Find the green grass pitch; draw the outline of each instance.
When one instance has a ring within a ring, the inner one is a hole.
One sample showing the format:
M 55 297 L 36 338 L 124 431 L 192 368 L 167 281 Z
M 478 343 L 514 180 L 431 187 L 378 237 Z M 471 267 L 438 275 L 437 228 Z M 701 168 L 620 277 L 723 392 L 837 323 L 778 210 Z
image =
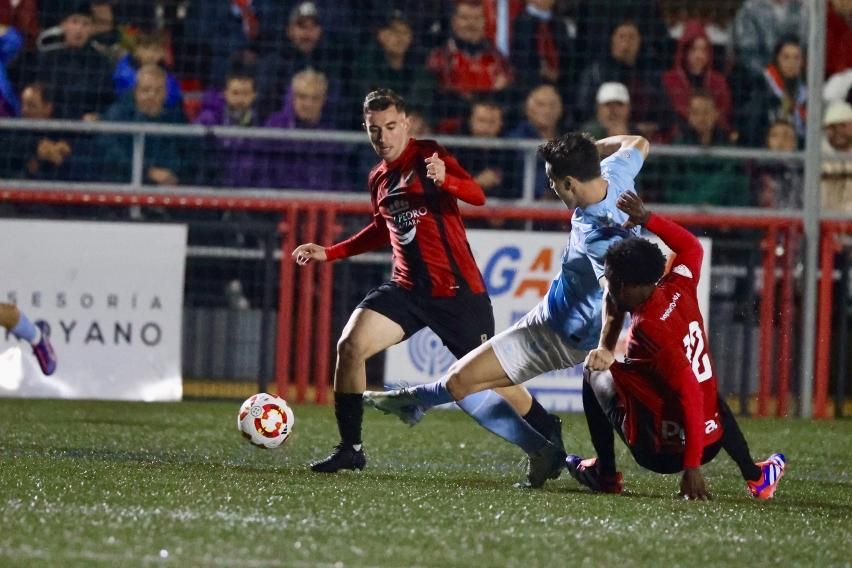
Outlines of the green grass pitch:
M 519 451 L 482 430 L 461 412 L 434 412 L 414 429 L 366 408 L 364 433 L 369 462 L 365 472 L 327 475 L 309 473 L 305 462 L 326 454 L 337 439 L 332 408 L 297 405 L 295 433 L 283 448 L 268 451 L 251 447 L 235 430 L 238 402 L 188 402 L 172 404 L 14 400 L 0 400 L 0 566 L 363 566 L 386 567 L 443 566 L 766 566 L 849 566 L 852 556 L 852 421 L 741 420 L 755 457 L 762 458 L 776 450 L 788 454 L 788 470 L 774 502 L 757 502 L 748 497 L 734 463 L 723 453 L 704 470 L 715 499 L 710 502 L 684 502 L 675 497 L 679 477 L 653 475 L 632 464 L 619 442 L 619 458 L 628 491 L 623 496 L 593 495 L 579 486 L 566 474 L 537 491 L 520 491 L 511 486 L 521 473 Z M 566 415 L 564 428 L 567 450 L 586 455 L 592 450 L 582 415 Z

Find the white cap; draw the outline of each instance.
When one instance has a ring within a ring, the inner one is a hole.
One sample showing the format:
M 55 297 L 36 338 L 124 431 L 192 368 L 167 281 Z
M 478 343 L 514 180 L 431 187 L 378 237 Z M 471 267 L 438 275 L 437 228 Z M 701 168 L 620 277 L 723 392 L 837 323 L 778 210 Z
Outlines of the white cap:
M 827 126 L 841 123 L 852 122 L 852 105 L 844 101 L 833 101 L 827 107 L 823 121 L 823 126 Z
M 596 100 L 598 104 L 604 104 L 612 102 L 630 103 L 630 98 L 628 90 L 624 84 L 616 82 L 606 82 L 601 84 L 597 92 Z

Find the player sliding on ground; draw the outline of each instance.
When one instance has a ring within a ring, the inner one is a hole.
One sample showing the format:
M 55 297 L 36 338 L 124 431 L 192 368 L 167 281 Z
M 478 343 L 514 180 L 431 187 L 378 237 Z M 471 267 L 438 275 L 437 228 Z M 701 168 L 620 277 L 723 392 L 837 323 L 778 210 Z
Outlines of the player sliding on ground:
M 608 354 L 593 350 L 587 357 L 583 388 L 583 406 L 597 457 L 584 460 L 575 454 L 568 457 L 568 470 L 576 480 L 596 491 L 618 493 L 622 491 L 622 475 L 616 471 L 613 428 L 627 445 L 638 464 L 654 472 L 667 474 L 683 471 L 679 494 L 688 499 L 705 499 L 710 497 L 699 467 L 714 458 L 723 448 L 738 465 L 752 495 L 760 499 L 772 499 L 785 468 L 784 454 L 776 453 L 757 465 L 752 461 L 746 441 L 725 401 L 717 393 L 717 381 L 697 297 L 703 251 L 700 243 L 690 232 L 666 218 L 649 212 L 636 194 L 626 193 L 619 198 L 617 206 L 630 216 L 629 225 L 643 225 L 658 236 L 676 255 L 670 272 L 664 276 L 666 260 L 658 246 L 642 238 L 624 240 L 610 248 L 605 257 L 605 275 L 609 284 L 608 313 L 630 312 L 632 317 L 625 362 L 612 362 Z
M 46 332 L 46 325 L 42 322 L 32 323 L 14 304 L 6 303 L 0 303 L 0 326 L 4 327 L 17 338 L 28 342 L 31 346 L 34 354 L 44 375 L 50 375 L 55 372 L 57 361 L 56 356 Z
M 595 141 L 585 134 L 574 132 L 551 140 L 539 147 L 539 153 L 546 161 L 546 171 L 552 190 L 569 209 L 574 209 L 568 243 L 563 255 L 561 271 L 556 275 L 545 298 L 516 324 L 475 349 L 451 366 L 444 378 L 430 384 L 384 392 L 366 392 L 364 396 L 367 403 L 385 412 L 395 414 L 409 424 L 417 423 L 424 411 L 437 405 L 460 400 L 482 390 L 517 385 L 549 371 L 574 367 L 584 361 L 589 349 L 599 346 L 611 361 L 621 322 L 607 316 L 602 309 L 604 255 L 611 244 L 638 234 L 638 229 L 625 229 L 626 214 L 617 209 L 616 201 L 622 193 L 634 190 L 634 179 L 639 172 L 649 151 L 648 141 L 638 136 L 617 136 Z M 560 472 L 558 468 L 548 477 L 557 478 Z
M 362 394 L 366 387 L 365 360 L 428 326 L 433 330 L 456 357 L 461 357 L 494 334 L 494 320 L 489 296 L 466 239 L 457 199 L 477 206 L 485 203 L 485 193 L 449 152 L 435 142 L 410 138 L 404 100 L 391 90 L 381 89 L 368 93 L 363 106 L 364 121 L 372 146 L 382 160 L 371 172 L 368 180 L 373 210 L 373 221 L 354 237 L 326 248 L 312 243 L 302 244 L 291 253 L 299 264 L 344 258 L 393 245 L 393 279 L 368 293 L 351 316 L 338 343 L 334 385 L 335 414 L 341 441 L 329 456 L 312 464 L 313 471 L 327 473 L 365 468 L 366 460 L 361 438 L 363 409 Z M 565 457 L 559 417 L 549 414 L 522 386 L 494 392 L 482 392 L 459 402 L 459 406 L 488 430 L 521 447 L 529 456 L 528 482 L 536 486 L 561 469 Z

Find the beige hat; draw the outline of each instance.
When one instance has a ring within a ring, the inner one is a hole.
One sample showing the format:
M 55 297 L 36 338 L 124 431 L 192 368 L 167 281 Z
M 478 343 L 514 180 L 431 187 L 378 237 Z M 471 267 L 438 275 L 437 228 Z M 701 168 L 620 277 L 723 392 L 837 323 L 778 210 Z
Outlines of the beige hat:
M 596 98 L 597 104 L 604 104 L 612 102 L 619 102 L 629 104 L 630 100 L 628 89 L 624 84 L 617 82 L 606 82 L 601 84 L 597 92 Z
M 844 101 L 833 101 L 828 106 L 825 113 L 823 121 L 823 126 L 827 126 L 841 123 L 852 122 L 852 105 Z

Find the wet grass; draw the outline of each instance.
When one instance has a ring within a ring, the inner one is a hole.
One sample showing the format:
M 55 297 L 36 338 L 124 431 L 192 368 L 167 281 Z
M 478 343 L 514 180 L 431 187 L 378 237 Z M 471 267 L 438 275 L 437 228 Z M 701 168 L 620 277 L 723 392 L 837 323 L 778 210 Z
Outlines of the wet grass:
M 745 420 L 741 421 L 756 458 L 780 449 L 789 456 L 789 468 L 774 502 L 755 502 L 748 497 L 734 464 L 724 454 L 704 468 L 715 498 L 706 504 L 676 500 L 677 476 L 654 476 L 632 464 L 622 450 L 619 456 L 629 492 L 622 496 L 591 495 L 565 475 L 539 491 L 525 492 L 511 488 L 519 473 L 520 452 L 483 431 L 460 412 L 436 412 L 413 430 L 368 410 L 364 430 L 369 463 L 365 472 L 325 476 L 308 472 L 304 463 L 326 454 L 337 439 L 331 408 L 297 406 L 294 437 L 280 450 L 259 450 L 248 445 L 234 429 L 238 402 L 188 402 L 173 404 L 0 400 L 0 566 L 113 566 L 163 564 L 179 566 L 547 566 L 850 565 L 852 555 L 852 421 Z M 564 416 L 568 450 L 587 455 L 592 449 L 581 415 Z

